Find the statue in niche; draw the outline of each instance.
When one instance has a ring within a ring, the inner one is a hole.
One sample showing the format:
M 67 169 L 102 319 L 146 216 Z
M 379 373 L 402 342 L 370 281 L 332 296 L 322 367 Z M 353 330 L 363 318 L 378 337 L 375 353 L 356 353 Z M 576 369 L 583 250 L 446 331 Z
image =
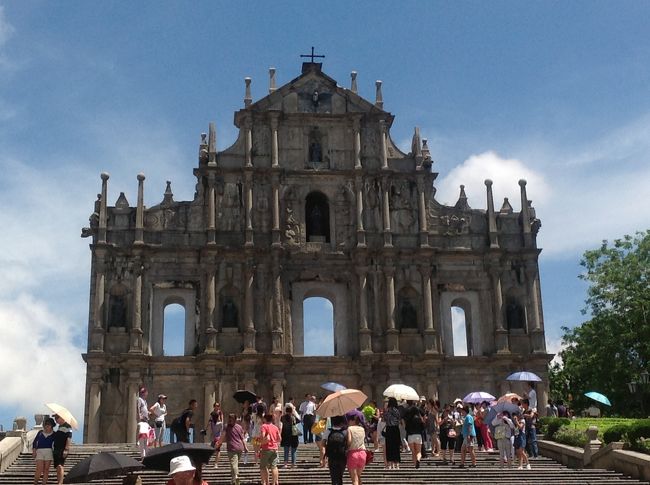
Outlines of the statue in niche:
M 510 300 L 506 306 L 506 314 L 507 326 L 509 330 L 525 330 L 525 317 L 523 309 L 516 301 Z
M 286 223 L 285 236 L 289 244 L 295 245 L 299 244 L 299 239 L 300 227 L 294 215 L 293 211 L 290 207 L 286 207 Z
M 415 308 L 408 297 L 401 300 L 400 311 L 400 320 L 401 328 L 417 328 L 418 324 L 417 319 L 417 312 Z
M 222 327 L 238 327 L 238 311 L 237 307 L 231 298 L 227 298 L 224 303 L 222 310 Z
M 111 295 L 110 300 L 109 313 L 108 328 L 117 327 L 125 327 L 127 322 L 126 319 L 126 305 L 124 297 L 120 295 Z

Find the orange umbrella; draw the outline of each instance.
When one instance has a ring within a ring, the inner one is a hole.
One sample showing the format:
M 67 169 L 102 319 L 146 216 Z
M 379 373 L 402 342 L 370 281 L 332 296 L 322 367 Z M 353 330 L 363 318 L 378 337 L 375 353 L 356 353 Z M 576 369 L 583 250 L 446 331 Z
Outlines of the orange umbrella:
M 317 409 L 316 412 L 319 416 L 325 418 L 335 416 L 341 416 L 348 412 L 361 406 L 366 401 L 367 397 L 362 391 L 354 389 L 344 389 L 329 395 L 325 399 Z

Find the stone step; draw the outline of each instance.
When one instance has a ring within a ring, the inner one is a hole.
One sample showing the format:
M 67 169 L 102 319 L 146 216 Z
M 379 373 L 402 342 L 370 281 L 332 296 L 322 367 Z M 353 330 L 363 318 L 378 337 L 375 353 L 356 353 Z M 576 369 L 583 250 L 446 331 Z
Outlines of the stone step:
M 476 468 L 461 468 L 457 465 L 443 464 L 439 457 L 429 457 L 423 460 L 420 469 L 415 469 L 409 453 L 403 453 L 400 470 L 385 470 L 379 453 L 375 456 L 375 462 L 368 466 L 363 473 L 363 482 L 368 485 L 392 485 L 406 483 L 410 485 L 431 484 L 466 484 L 479 485 L 505 484 L 574 485 L 583 484 L 606 485 L 628 485 L 646 483 L 631 479 L 612 471 L 587 469 L 577 470 L 567 468 L 550 459 L 541 457 L 531 461 L 532 470 L 521 470 L 499 467 L 497 453 L 478 452 Z M 281 485 L 326 485 L 330 483 L 328 469 L 318 467 L 319 457 L 316 446 L 301 444 L 298 449 L 296 468 L 280 468 L 280 481 Z M 135 445 L 114 444 L 88 444 L 73 446 L 66 462 L 66 471 L 85 458 L 101 451 L 120 452 L 136 458 L 140 455 Z M 33 483 L 34 462 L 30 454 L 21 454 L 14 464 L 0 477 L 0 485 L 24 485 Z M 226 452 L 220 454 L 218 468 L 214 468 L 214 458 L 204 468 L 204 477 L 211 485 L 231 483 Z M 259 483 L 259 468 L 252 463 L 240 467 L 241 484 L 251 485 Z M 140 474 L 144 485 L 158 485 L 167 482 L 166 474 L 158 471 L 146 470 Z M 122 476 L 102 481 L 105 485 L 121 485 Z M 55 482 L 53 470 L 50 472 L 50 484 Z M 346 484 L 350 481 L 346 473 Z M 281 460 L 283 455 L 280 449 Z

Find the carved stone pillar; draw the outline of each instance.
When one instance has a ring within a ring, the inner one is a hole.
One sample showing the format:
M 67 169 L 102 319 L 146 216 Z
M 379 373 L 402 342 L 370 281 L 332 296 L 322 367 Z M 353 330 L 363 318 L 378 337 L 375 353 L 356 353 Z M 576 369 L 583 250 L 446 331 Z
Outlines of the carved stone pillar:
M 110 176 L 107 172 L 102 172 L 101 175 L 102 184 L 99 216 L 98 229 L 98 243 L 106 243 L 107 223 L 107 182 Z
M 382 163 L 381 168 L 386 171 L 389 168 L 388 163 L 387 137 L 387 129 L 385 120 L 380 120 L 380 132 L 381 154 L 381 161 Z
M 439 354 L 437 333 L 435 328 L 433 316 L 431 279 L 432 268 L 428 266 L 420 268 L 422 278 L 424 301 L 424 310 L 425 320 L 424 331 L 425 353 L 430 354 Z
M 490 248 L 499 248 L 496 220 L 494 206 L 492 187 L 493 181 L 487 178 L 485 181 L 487 197 L 488 215 L 488 224 L 490 244 Z
M 133 262 L 135 266 L 134 270 L 133 301 L 132 326 L 131 337 L 130 353 L 141 353 L 143 350 L 142 339 L 143 341 L 142 318 L 142 276 L 144 268 L 140 261 L 137 260 Z
M 127 409 L 126 438 L 125 443 L 132 443 L 136 440 L 137 420 L 136 409 L 137 411 L 137 400 L 139 396 L 138 389 L 139 385 L 137 381 L 130 379 L 127 382 L 127 394 L 125 404 Z
M 528 267 L 525 269 L 526 277 L 526 282 L 528 297 L 527 297 L 529 313 L 532 321 L 528 321 L 532 323 L 531 338 L 531 344 L 534 353 L 546 353 L 546 347 L 543 329 L 540 322 L 541 316 L 541 309 L 539 303 L 538 272 L 536 267 Z
M 357 272 L 359 280 L 359 328 L 360 350 L 360 354 L 372 354 L 371 331 L 368 327 L 367 314 L 367 267 L 362 267 L 357 269 Z
M 282 285 L 279 265 L 277 261 L 274 261 L 273 270 L 273 300 L 274 312 L 272 336 L 272 353 L 277 354 L 282 353 L 284 349 L 283 342 L 283 332 L 282 325 L 283 321 L 282 316 Z
M 283 407 L 285 402 L 284 395 L 284 388 L 287 382 L 283 379 L 271 379 L 271 385 L 273 396 L 278 399 L 278 401 Z
M 97 263 L 95 265 L 96 270 L 93 315 L 93 325 L 91 341 L 91 352 L 102 352 L 104 349 L 104 336 L 105 332 L 104 325 L 105 286 L 105 269 L 103 264 Z
M 271 150 L 271 164 L 272 168 L 279 168 L 279 156 L 278 133 L 278 116 L 274 114 L 271 118 L 271 141 L 272 145 Z
M 385 178 L 382 184 L 382 210 L 383 220 L 384 242 L 384 247 L 392 247 L 392 237 L 390 219 L 390 192 L 389 194 L 390 185 L 389 180 Z
M 372 271 L 373 293 L 373 316 L 374 326 L 375 342 L 379 342 L 382 334 L 381 317 L 381 312 L 380 303 L 382 299 L 380 289 L 380 282 L 381 274 L 378 268 L 377 267 Z
M 354 149 L 354 157 L 355 163 L 354 167 L 357 171 L 362 169 L 361 156 L 361 144 L 360 125 L 360 121 L 358 118 L 353 120 L 353 127 Z
M 519 181 L 520 188 L 521 210 L 521 218 L 523 235 L 524 245 L 526 247 L 532 247 L 532 236 L 530 220 L 530 215 L 527 196 L 526 189 L 527 180 L 521 179 Z
M 209 268 L 206 272 L 206 310 L 207 314 L 206 331 L 206 346 L 205 353 L 217 353 L 216 342 L 217 331 L 214 326 L 216 305 L 216 278 L 214 268 Z
M 145 179 L 145 175 L 142 173 L 137 174 L 138 186 L 138 193 L 137 200 L 135 237 L 134 244 L 139 245 L 144 243 L 143 236 L 144 238 L 144 213 L 143 190 L 143 183 Z
M 363 182 L 361 177 L 357 177 L 355 182 L 356 190 L 356 209 L 357 231 L 357 247 L 366 247 L 366 240 L 364 228 L 363 223 Z
M 503 302 L 501 282 L 501 273 L 496 267 L 489 270 L 492 284 L 493 303 L 494 311 L 495 333 L 495 344 L 498 354 L 506 354 L 510 353 L 508 338 L 508 333 L 503 324 Z
M 248 171 L 245 175 L 245 217 L 246 221 L 245 238 L 245 246 L 252 246 L 253 244 L 252 210 L 253 202 L 253 176 L 252 172 Z
M 273 219 L 272 236 L 272 245 L 277 247 L 281 246 L 280 218 L 280 214 L 279 177 L 275 174 L 272 179 L 272 215 Z
M 384 270 L 386 281 L 386 287 L 385 292 L 387 308 L 386 309 L 387 313 L 386 348 L 386 353 L 400 353 L 399 348 L 399 332 L 395 327 L 395 306 L 394 267 L 388 265 Z
M 89 443 L 96 443 L 100 442 L 101 396 L 101 385 L 100 381 L 101 377 L 101 373 L 96 370 L 92 370 L 89 374 L 90 382 L 88 399 L 88 420 L 86 441 Z
M 216 185 L 214 173 L 210 173 L 208 180 L 208 204 L 207 243 L 211 245 L 216 244 L 216 194 L 215 185 Z
M 244 124 L 245 134 L 245 167 L 253 167 L 252 160 L 252 121 L 249 119 L 247 119 Z
M 249 261 L 245 274 L 245 295 L 244 318 L 244 348 L 243 353 L 256 353 L 255 344 L 255 328 L 253 319 L 254 317 L 254 303 L 253 296 L 254 274 L 255 268 L 253 263 Z
M 418 193 L 419 230 L 420 244 L 421 247 L 428 247 L 428 239 L 427 216 L 426 210 L 425 189 L 425 182 L 424 178 L 420 176 L 417 181 Z

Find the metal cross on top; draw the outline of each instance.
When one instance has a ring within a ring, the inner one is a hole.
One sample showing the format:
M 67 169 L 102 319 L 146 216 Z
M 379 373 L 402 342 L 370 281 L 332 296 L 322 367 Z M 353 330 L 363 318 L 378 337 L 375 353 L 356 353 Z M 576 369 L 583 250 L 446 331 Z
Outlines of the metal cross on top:
M 318 55 L 314 54 L 314 48 L 312 45 L 311 50 L 311 54 L 307 55 L 300 55 L 300 57 L 309 58 L 311 58 L 311 63 L 314 63 L 314 58 L 325 58 L 325 55 Z

